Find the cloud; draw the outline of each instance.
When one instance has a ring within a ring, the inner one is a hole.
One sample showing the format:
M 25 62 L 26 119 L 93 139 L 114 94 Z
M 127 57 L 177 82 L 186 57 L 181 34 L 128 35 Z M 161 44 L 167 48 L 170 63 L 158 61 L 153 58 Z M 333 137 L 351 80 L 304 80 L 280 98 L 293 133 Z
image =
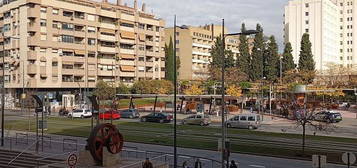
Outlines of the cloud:
M 147 4 L 147 11 L 149 12 L 153 11 L 156 16 L 162 18 L 166 21 L 166 26 L 171 27 L 173 24 L 173 20 L 175 13 L 177 16 L 179 25 L 185 24 L 197 26 L 207 24 L 220 24 L 223 17 L 230 32 L 236 32 L 240 30 L 241 24 L 244 21 L 249 29 L 254 29 L 257 23 L 259 23 L 263 26 L 266 36 L 274 35 L 279 42 L 280 50 L 282 47 L 283 37 L 283 21 L 284 5 L 287 4 L 288 0 L 138 0 L 139 6 L 144 2 Z M 122 0 L 130 6 L 133 6 L 133 0 Z M 108 0 L 112 2 L 116 0 Z

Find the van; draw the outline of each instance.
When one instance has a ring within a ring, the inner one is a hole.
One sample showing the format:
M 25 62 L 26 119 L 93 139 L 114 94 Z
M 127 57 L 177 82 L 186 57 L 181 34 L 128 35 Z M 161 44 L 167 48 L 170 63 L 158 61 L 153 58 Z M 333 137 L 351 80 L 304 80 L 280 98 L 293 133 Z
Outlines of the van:
M 256 114 L 241 114 L 233 117 L 226 122 L 226 126 L 229 128 L 246 128 L 252 130 L 252 129 L 256 129 L 259 127 L 260 127 L 261 122 L 260 115 Z

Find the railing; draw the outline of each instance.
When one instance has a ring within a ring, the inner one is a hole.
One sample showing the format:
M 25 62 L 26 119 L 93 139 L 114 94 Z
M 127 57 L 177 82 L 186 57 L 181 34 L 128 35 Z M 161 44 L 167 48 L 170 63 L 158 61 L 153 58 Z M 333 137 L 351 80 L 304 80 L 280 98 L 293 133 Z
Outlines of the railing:
M 37 163 L 37 167 L 39 167 L 41 161 L 45 161 L 47 159 L 52 159 L 62 156 L 68 155 L 74 152 L 67 152 L 65 153 L 58 154 L 52 155 L 51 155 L 47 157 L 40 158 L 35 160 Z M 47 168 L 49 166 L 53 166 L 61 163 L 65 161 L 58 161 L 58 162 L 47 165 L 46 164 Z
M 34 145 L 38 143 L 38 140 L 36 141 L 25 149 L 14 158 L 7 164 L 7 166 L 11 165 L 14 161 L 20 157 L 23 153 L 27 151 Z

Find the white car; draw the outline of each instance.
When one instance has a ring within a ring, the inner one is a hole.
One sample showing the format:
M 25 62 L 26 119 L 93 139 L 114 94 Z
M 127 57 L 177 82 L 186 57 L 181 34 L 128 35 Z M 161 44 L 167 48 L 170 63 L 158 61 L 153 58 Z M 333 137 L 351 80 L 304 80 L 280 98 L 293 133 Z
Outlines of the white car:
M 83 109 L 76 109 L 78 110 L 74 110 L 68 113 L 68 117 L 73 118 L 82 118 L 91 117 L 92 115 L 92 114 L 91 110 Z

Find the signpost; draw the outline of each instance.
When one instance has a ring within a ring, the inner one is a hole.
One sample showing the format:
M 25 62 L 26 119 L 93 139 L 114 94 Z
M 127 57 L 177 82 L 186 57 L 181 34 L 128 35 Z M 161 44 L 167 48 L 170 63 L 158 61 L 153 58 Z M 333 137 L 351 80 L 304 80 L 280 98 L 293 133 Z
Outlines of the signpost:
M 70 154 L 67 159 L 67 163 L 70 168 L 74 168 L 76 166 L 78 159 L 77 155 L 73 153 L 74 154 Z
M 354 153 L 350 152 L 347 152 L 343 154 L 342 157 L 342 161 L 346 164 L 348 168 L 356 162 L 356 157 Z
M 312 167 L 315 168 L 326 168 L 327 166 L 327 157 L 323 155 L 313 155 L 312 158 L 313 163 Z

